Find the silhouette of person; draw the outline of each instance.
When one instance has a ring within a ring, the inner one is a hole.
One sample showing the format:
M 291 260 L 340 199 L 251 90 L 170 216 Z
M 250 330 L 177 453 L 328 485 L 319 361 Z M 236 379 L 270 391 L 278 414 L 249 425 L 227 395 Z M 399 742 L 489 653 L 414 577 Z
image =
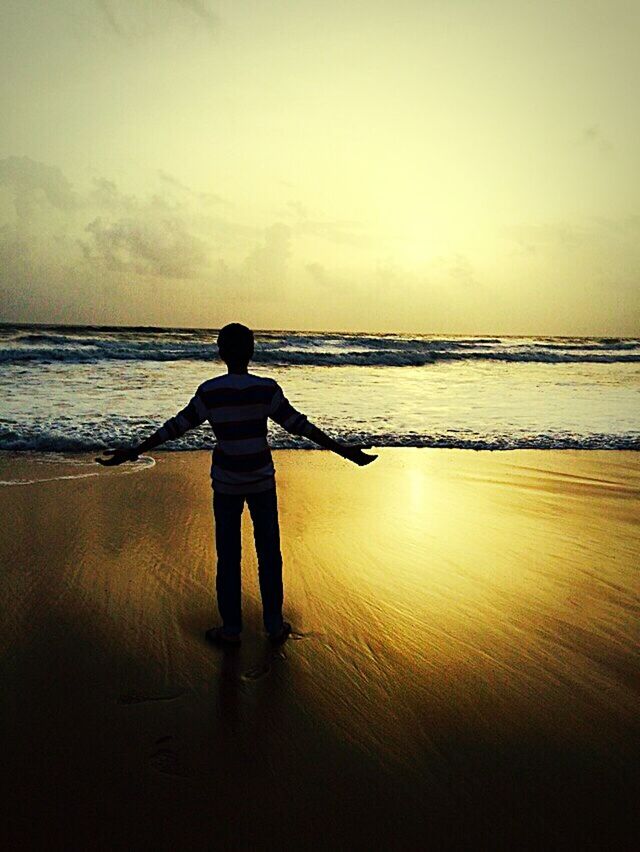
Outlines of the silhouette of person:
M 233 323 L 221 328 L 217 340 L 220 357 L 227 367 L 227 372 L 202 383 L 185 408 L 137 446 L 106 451 L 105 457 L 96 460 L 104 465 L 117 465 L 137 458 L 168 440 L 173 440 L 208 420 L 216 436 L 211 471 L 217 557 L 216 587 L 218 609 L 223 624 L 207 631 L 206 638 L 217 644 L 238 645 L 242 629 L 241 594 L 241 517 L 246 501 L 252 520 L 258 564 L 264 626 L 273 643 L 285 642 L 291 631 L 291 624 L 283 619 L 282 563 L 274 466 L 267 438 L 267 421 L 269 417 L 291 433 L 304 436 L 360 466 L 370 464 L 377 456 L 364 453 L 362 447 L 341 444 L 329 437 L 292 406 L 275 380 L 249 373 L 248 367 L 254 353 L 254 333 L 244 325 Z

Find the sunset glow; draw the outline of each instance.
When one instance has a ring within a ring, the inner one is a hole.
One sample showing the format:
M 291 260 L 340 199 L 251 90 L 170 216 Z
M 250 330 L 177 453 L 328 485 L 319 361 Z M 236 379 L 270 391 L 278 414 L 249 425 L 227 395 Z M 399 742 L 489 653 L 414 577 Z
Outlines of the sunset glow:
M 236 317 L 256 327 L 457 333 L 634 335 L 639 332 L 640 190 L 640 119 L 633 82 L 639 75 L 640 6 L 631 2 L 423 2 L 326 2 L 232 3 L 57 0 L 46 4 L 9 3 L 3 21 L 0 77 L 6 117 L 0 132 L 0 321 L 217 327 Z

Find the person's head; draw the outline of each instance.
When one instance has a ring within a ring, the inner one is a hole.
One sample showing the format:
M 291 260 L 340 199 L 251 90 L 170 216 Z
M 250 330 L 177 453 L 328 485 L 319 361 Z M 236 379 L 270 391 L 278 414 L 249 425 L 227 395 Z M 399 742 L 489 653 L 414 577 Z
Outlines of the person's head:
M 219 332 L 217 341 L 220 357 L 229 367 L 240 368 L 246 368 L 254 353 L 254 336 L 250 328 L 238 323 L 232 323 L 223 327 Z

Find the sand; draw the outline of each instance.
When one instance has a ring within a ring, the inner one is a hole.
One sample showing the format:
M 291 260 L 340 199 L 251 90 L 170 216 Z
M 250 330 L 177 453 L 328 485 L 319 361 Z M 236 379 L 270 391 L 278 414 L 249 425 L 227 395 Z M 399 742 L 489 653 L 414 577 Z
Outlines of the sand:
M 208 453 L 157 453 L 155 467 L 110 469 L 4 454 L 0 459 L 0 480 L 45 480 L 0 488 L 2 590 L 1 675 L 3 801 L 9 849 L 539 849 L 632 848 L 639 789 L 640 455 L 626 452 L 529 451 L 490 453 L 386 448 L 374 465 L 361 470 L 326 452 L 276 452 L 285 573 L 286 611 L 296 635 L 275 653 L 263 637 L 249 518 L 245 512 L 244 585 L 245 633 L 240 651 L 226 654 L 204 643 L 204 631 L 217 622 Z

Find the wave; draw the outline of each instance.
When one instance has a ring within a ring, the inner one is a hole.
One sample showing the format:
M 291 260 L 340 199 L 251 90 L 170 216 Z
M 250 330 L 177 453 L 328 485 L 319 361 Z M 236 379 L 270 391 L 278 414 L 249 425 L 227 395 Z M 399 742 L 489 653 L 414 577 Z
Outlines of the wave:
M 587 435 L 578 435 L 567 432 L 547 433 L 523 435 L 475 435 L 461 436 L 445 434 L 435 435 L 421 435 L 413 433 L 384 435 L 360 431 L 345 435 L 345 443 L 376 448 L 392 447 L 437 448 L 494 451 L 530 449 L 545 450 L 640 450 L 640 432 L 621 434 L 596 433 Z M 81 453 L 98 452 L 120 445 L 128 445 L 140 438 L 141 433 L 137 428 L 128 435 L 127 430 L 108 435 L 65 435 L 52 431 L 40 431 L 29 429 L 22 433 L 0 428 L 0 451 L 50 453 Z M 211 450 L 216 442 L 212 437 L 194 432 L 177 441 L 164 444 L 161 451 L 182 451 Z M 276 435 L 269 438 L 272 449 L 317 449 L 316 445 L 309 441 L 286 435 Z
M 289 333 L 270 332 L 257 334 L 254 363 L 276 366 L 369 366 L 422 367 L 446 361 L 481 361 L 545 363 L 640 363 L 640 340 L 619 338 L 493 338 L 411 337 L 395 335 L 376 335 Z M 81 331 L 2 329 L 0 333 L 0 364 L 93 364 L 116 361 L 189 361 L 214 362 L 218 360 L 215 334 L 208 330 L 105 330 L 85 329 Z

